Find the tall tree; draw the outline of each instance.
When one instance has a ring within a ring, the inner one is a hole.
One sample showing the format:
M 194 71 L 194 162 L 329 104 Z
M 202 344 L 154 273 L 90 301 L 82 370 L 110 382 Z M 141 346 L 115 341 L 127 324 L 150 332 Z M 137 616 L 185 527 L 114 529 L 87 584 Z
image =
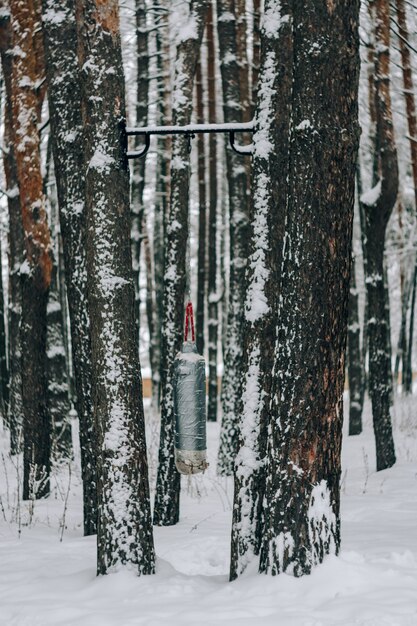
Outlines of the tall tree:
M 143 234 L 144 209 L 143 200 L 143 195 L 145 184 L 145 159 L 136 159 L 133 164 L 132 190 L 131 227 L 132 260 L 133 266 L 135 289 L 135 313 L 138 326 L 140 326 L 140 301 L 139 288 L 141 245 Z M 148 33 L 146 21 L 146 9 L 144 0 L 136 0 L 135 4 L 136 22 L 136 42 L 137 76 L 136 123 L 138 127 L 146 126 L 148 117 L 148 90 L 149 74 Z
M 93 405 L 97 432 L 97 470 L 98 512 L 97 545 L 98 550 L 97 571 L 102 575 L 124 565 L 135 568 L 139 574 L 153 574 L 155 559 L 150 506 L 141 377 L 134 303 L 135 299 L 130 242 L 129 173 L 126 151 L 124 82 L 120 38 L 118 4 L 117 0 L 76 0 L 76 9 L 82 109 L 84 132 L 84 156 L 86 167 L 85 190 L 87 226 L 86 231 L 88 301 L 91 325 Z
M 9 367 L 8 390 L 8 409 L 7 422 L 10 429 L 11 443 L 11 451 L 14 455 L 19 451 L 21 430 L 23 421 L 21 374 L 20 326 L 21 310 L 21 292 L 20 269 L 23 259 L 23 228 L 22 224 L 17 172 L 12 133 L 13 124 L 11 79 L 13 57 L 12 53 L 13 43 L 10 14 L 8 3 L 3 0 L 0 4 L 1 9 L 0 24 L 0 47 L 1 61 L 5 92 L 4 115 L 4 137 L 3 164 L 5 175 L 9 222 L 8 244 L 9 252 L 8 315 L 8 359 Z
M 197 138 L 197 149 L 198 153 L 197 160 L 199 215 L 198 242 L 197 297 L 196 328 L 196 339 L 197 349 L 200 354 L 204 354 L 205 336 L 205 304 L 206 282 L 206 252 L 207 230 L 207 197 L 206 174 L 206 148 L 205 135 L 199 134 Z M 200 56 L 196 70 L 196 118 L 198 124 L 204 124 L 206 120 L 204 114 L 204 92 L 202 62 L 200 50 Z
M 290 110 L 284 141 L 288 141 L 288 150 L 280 147 L 281 164 L 255 193 L 255 207 L 274 223 L 283 213 L 270 215 L 271 202 L 268 187 L 273 198 L 284 196 L 284 204 L 277 209 L 285 212 L 285 231 L 275 309 L 276 338 L 270 397 L 266 455 L 261 464 L 265 463 L 265 491 L 262 502 L 263 511 L 262 526 L 256 539 L 260 543 L 260 571 L 275 574 L 286 570 L 298 576 L 307 573 L 329 553 L 339 550 L 339 490 L 344 362 L 347 322 L 355 170 L 359 136 L 357 102 L 359 70 L 358 3 L 347 0 L 336 3 L 267 0 L 261 33 L 262 47 L 258 111 L 269 120 L 275 114 L 276 90 L 270 88 L 276 72 L 282 71 L 280 52 L 283 48 L 289 56 L 288 76 L 283 75 Z M 258 324 L 269 312 L 263 288 L 270 275 L 263 270 L 266 257 L 261 252 L 269 247 L 258 234 L 257 284 L 251 281 L 253 294 L 247 315 L 254 315 Z M 279 125 L 274 125 L 263 140 L 255 144 L 255 164 L 261 155 L 268 161 L 276 158 L 274 142 L 284 140 L 276 135 Z M 250 351 L 254 382 L 249 399 L 258 407 L 258 375 L 259 352 Z M 247 509 L 236 503 L 246 514 L 242 520 L 235 511 L 234 534 L 251 522 Z M 255 420 L 249 421 L 245 432 L 249 443 Z M 326 46 L 318 46 L 317 41 L 326 41 Z M 259 227 L 259 233 L 268 232 L 267 228 Z M 284 45 L 287 37 L 290 43 L 290 50 Z M 255 471 L 260 466 L 255 455 Z
M 178 135 L 173 138 L 172 144 L 170 205 L 166 233 L 166 256 L 165 261 L 161 359 L 161 429 L 157 480 L 154 513 L 154 523 L 158 525 L 171 525 L 177 523 L 179 516 L 180 477 L 175 467 L 174 452 L 174 417 L 172 367 L 175 356 L 181 347 L 186 283 L 186 255 L 188 235 L 189 189 L 190 164 L 187 138 Z M 207 0 L 192 0 L 189 6 L 189 11 L 178 34 L 172 107 L 174 125 L 184 125 L 190 123 L 192 106 L 193 85 L 200 47 L 204 29 L 207 7 Z
M 230 149 L 226 150 L 226 161 L 229 201 L 230 245 L 230 264 L 229 295 L 226 342 L 222 388 L 222 406 L 223 412 L 218 459 L 218 473 L 225 475 L 232 475 L 238 443 L 239 429 L 238 418 L 241 406 L 241 388 L 243 352 L 243 332 L 245 289 L 245 274 L 247 257 L 248 221 L 247 171 L 241 157 Z M 243 122 L 242 94 L 239 83 L 239 68 L 237 58 L 237 32 L 234 2 L 230 0 L 217 0 L 217 23 L 224 107 L 223 105 L 225 123 Z
M 50 448 L 50 421 L 47 408 L 46 347 L 46 311 L 52 268 L 52 257 L 41 170 L 40 140 L 38 128 L 39 104 L 37 89 L 42 77 L 39 73 L 39 58 L 33 54 L 38 25 L 36 3 L 32 0 L 10 0 L 14 49 L 20 52 L 13 55 L 11 88 L 12 92 L 13 136 L 24 236 L 24 263 L 21 272 L 22 279 L 21 358 L 23 410 L 24 467 L 23 488 L 23 497 L 41 497 L 49 493 Z
M 243 399 L 241 417 L 240 448 L 236 458 L 232 538 L 231 580 L 241 574 L 254 555 L 259 554 L 263 519 L 262 504 L 265 488 L 266 429 L 271 420 L 271 388 L 275 352 L 279 278 L 281 267 L 286 201 L 288 193 L 287 177 L 289 170 L 288 154 L 291 105 L 293 53 L 292 24 L 290 17 L 281 20 L 278 31 L 268 29 L 268 20 L 280 16 L 275 3 L 270 0 L 265 3 L 265 14 L 262 26 L 262 42 L 260 79 L 255 124 L 252 178 L 254 206 L 251 219 L 248 270 L 248 287 L 245 307 Z M 282 4 L 283 16 L 289 11 L 289 3 Z M 278 171 L 281 178 L 279 184 L 275 183 Z
M 54 0 L 43 0 L 43 26 L 45 46 L 48 95 L 54 166 L 57 189 L 60 225 L 62 237 L 71 332 L 72 356 L 76 393 L 76 410 L 78 415 L 83 489 L 84 535 L 90 535 L 96 532 L 97 505 L 96 484 L 96 439 L 93 415 L 91 382 L 92 378 L 90 326 L 87 304 L 86 232 L 85 177 L 82 132 L 80 78 L 77 55 L 77 36 L 74 0 L 65 0 L 58 5 Z
M 382 470 L 395 464 L 395 454 L 391 418 L 393 388 L 392 381 L 389 312 L 387 304 L 387 292 L 384 282 L 384 257 L 385 235 L 388 222 L 397 198 L 398 186 L 398 165 L 393 126 L 390 90 L 390 9 L 388 0 L 370 0 L 369 5 L 375 40 L 374 54 L 375 79 L 373 88 L 377 138 L 375 160 L 378 164 L 376 184 L 361 196 L 360 201 L 365 218 L 364 222 L 366 257 L 365 265 L 368 315 L 369 367 L 369 392 L 372 403 L 372 412 L 376 444 L 377 470 Z
M 209 209 L 208 232 L 208 361 L 209 366 L 207 420 L 212 421 L 217 421 L 218 403 L 218 385 L 217 372 L 218 350 L 219 302 L 217 291 L 217 210 L 218 203 L 217 184 L 217 141 L 216 134 L 209 134 Z M 214 0 L 210 0 L 207 17 L 207 69 L 208 119 L 209 123 L 217 123 L 216 88 L 216 57 L 214 19 Z
M 409 43 L 409 31 L 407 23 L 406 5 L 404 0 L 395 0 L 398 31 L 398 38 L 400 50 L 405 102 L 406 106 L 407 122 L 410 146 L 411 165 L 414 190 L 414 198 L 415 210 L 417 214 L 417 145 L 416 141 L 417 133 L 417 122 L 411 54 Z M 403 336 L 403 360 L 403 372 L 402 376 L 403 390 L 407 393 L 412 392 L 412 357 L 415 302 L 415 296 L 417 281 L 417 259 L 411 280 L 413 284 L 408 288 L 404 289 L 403 294 L 404 303 L 403 307 L 401 332 Z M 410 294 L 411 296 L 411 306 L 408 339 L 405 330 Z
M 362 359 L 360 340 L 360 330 L 358 306 L 359 306 L 359 292 L 357 288 L 355 269 L 355 259 L 352 255 L 351 280 L 349 299 L 348 349 L 348 370 L 349 392 L 349 435 L 354 435 L 362 433 L 362 416 L 364 393 Z

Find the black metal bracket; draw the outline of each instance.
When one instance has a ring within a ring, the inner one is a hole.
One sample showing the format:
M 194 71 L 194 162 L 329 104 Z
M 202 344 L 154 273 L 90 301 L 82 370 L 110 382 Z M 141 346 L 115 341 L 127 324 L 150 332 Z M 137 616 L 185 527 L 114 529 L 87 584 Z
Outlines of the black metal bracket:
M 126 131 L 127 136 L 143 136 L 145 140 L 145 145 L 140 149 L 127 152 L 127 159 L 141 158 L 146 155 L 150 147 L 150 139 L 151 135 L 184 135 L 188 143 L 188 149 L 191 150 L 191 140 L 197 134 L 228 133 L 230 145 L 233 150 L 240 155 L 245 156 L 250 156 L 253 151 L 253 144 L 242 146 L 236 143 L 236 133 L 254 133 L 254 125 L 252 121 L 247 123 L 219 124 L 192 124 L 184 126 L 152 126 L 140 128 L 128 127 Z

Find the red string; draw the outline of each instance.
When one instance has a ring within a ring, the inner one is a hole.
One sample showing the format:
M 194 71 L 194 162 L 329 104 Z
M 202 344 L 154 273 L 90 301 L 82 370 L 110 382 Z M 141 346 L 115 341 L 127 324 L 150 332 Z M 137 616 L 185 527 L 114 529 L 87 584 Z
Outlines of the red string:
M 185 317 L 185 326 L 184 341 L 186 342 L 190 340 L 188 338 L 189 334 L 190 329 L 191 331 L 191 338 L 192 342 L 195 342 L 195 332 L 194 323 L 193 310 L 193 306 L 191 301 L 189 301 L 186 306 Z

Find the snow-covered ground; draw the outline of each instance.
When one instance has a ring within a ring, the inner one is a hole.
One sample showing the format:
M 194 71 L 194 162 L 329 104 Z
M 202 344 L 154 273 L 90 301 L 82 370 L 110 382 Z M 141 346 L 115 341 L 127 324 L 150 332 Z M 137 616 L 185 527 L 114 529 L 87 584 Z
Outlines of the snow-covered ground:
M 330 557 L 310 576 L 298 579 L 285 574 L 274 578 L 256 574 L 255 568 L 236 582 L 228 583 L 232 482 L 217 478 L 214 471 L 218 432 L 218 425 L 209 425 L 211 468 L 205 475 L 183 485 L 180 523 L 175 527 L 154 529 L 158 563 L 156 576 L 139 578 L 129 571 L 98 578 L 95 574 L 95 537 L 82 537 L 79 469 L 63 468 L 53 482 L 53 494 L 48 500 L 36 503 L 31 513 L 26 503 L 17 508 L 16 477 L 18 469 L 8 457 L 7 432 L 1 432 L 0 489 L 0 626 L 184 626 L 189 625 L 342 626 L 417 626 L 417 399 L 397 404 L 395 435 L 399 461 L 394 468 L 376 474 L 373 435 L 367 406 L 365 431 L 360 437 L 344 438 L 342 490 L 342 551 L 340 557 Z M 62 526 L 67 494 L 68 498 L 64 530 Z

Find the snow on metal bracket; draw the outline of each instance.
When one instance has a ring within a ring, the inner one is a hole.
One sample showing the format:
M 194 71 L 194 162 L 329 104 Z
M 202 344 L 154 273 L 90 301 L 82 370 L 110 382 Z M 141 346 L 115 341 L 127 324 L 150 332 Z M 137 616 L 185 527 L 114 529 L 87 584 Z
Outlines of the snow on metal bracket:
M 149 126 L 140 128 L 130 127 L 126 128 L 126 132 L 127 136 L 144 136 L 145 140 L 145 144 L 141 150 L 127 151 L 127 159 L 142 158 L 147 154 L 150 146 L 150 135 L 184 135 L 189 142 L 198 133 L 208 134 L 215 133 L 228 133 L 231 148 L 238 154 L 246 156 L 251 155 L 253 151 L 253 144 L 242 146 L 236 143 L 235 137 L 236 133 L 249 132 L 254 132 L 254 127 L 253 121 L 249 122 L 241 123 L 205 124 L 191 124 L 183 126 Z

